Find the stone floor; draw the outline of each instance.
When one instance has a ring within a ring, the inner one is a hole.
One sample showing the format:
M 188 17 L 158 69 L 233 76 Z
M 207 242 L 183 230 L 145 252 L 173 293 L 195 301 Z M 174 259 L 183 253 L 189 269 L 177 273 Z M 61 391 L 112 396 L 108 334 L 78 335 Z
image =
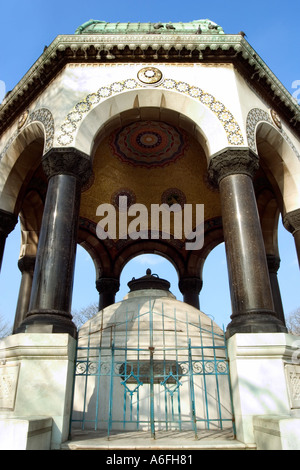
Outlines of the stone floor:
M 70 440 L 62 444 L 61 450 L 254 450 L 255 446 L 247 445 L 235 440 L 232 430 L 216 431 L 206 431 L 199 431 L 196 439 L 193 431 L 180 432 L 178 431 L 161 431 L 156 433 L 156 439 L 151 438 L 150 432 L 120 432 L 111 434 L 108 440 L 107 434 L 97 431 L 74 431 Z

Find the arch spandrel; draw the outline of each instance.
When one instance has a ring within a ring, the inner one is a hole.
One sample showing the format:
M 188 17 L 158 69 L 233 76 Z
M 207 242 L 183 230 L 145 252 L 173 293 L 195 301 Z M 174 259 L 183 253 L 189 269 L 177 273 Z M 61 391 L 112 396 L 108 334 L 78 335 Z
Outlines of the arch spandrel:
M 165 110 L 168 109 L 177 112 L 193 121 L 195 125 L 202 132 L 206 145 L 207 157 L 228 146 L 244 146 L 244 138 L 241 128 L 232 113 L 226 107 L 211 94 L 194 85 L 166 78 L 158 87 L 141 87 L 136 79 L 129 78 L 122 81 L 113 83 L 92 91 L 74 106 L 64 119 L 57 137 L 56 146 L 74 146 L 87 154 L 91 154 L 94 141 L 101 127 L 114 117 L 133 108 L 140 109 L 144 107 L 151 107 Z

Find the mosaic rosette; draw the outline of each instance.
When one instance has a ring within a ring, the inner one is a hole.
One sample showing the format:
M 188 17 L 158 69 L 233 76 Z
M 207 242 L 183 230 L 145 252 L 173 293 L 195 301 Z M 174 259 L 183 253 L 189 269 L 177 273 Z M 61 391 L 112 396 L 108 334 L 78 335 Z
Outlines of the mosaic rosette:
M 161 202 L 167 204 L 169 207 L 175 204 L 177 204 L 181 206 L 181 208 L 184 208 L 184 204 L 186 204 L 186 197 L 184 193 L 180 190 L 177 188 L 170 188 L 163 192 L 163 193 L 161 197 Z
M 110 139 L 110 145 L 113 155 L 119 158 L 123 163 L 127 163 L 136 166 L 141 166 L 146 168 L 161 167 L 175 162 L 179 158 L 183 156 L 188 147 L 188 140 L 186 135 L 174 127 L 162 122 L 146 121 L 131 124 L 113 133 Z
M 134 192 L 130 189 L 126 188 L 122 188 L 115 192 L 111 197 L 111 203 L 115 208 L 121 212 L 126 212 L 128 208 L 132 205 L 136 203 L 136 196 Z M 126 196 L 127 198 L 127 206 L 125 207 L 120 206 L 120 199 L 119 201 L 120 196 Z

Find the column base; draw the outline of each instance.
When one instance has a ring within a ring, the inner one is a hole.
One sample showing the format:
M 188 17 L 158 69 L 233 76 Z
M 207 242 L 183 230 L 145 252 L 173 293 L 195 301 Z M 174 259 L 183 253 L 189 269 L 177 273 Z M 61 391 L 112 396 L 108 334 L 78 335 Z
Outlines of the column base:
M 282 334 L 263 333 L 261 334 L 238 334 L 230 338 L 227 343 L 233 404 L 236 425 L 237 439 L 244 443 L 252 444 L 257 443 L 257 449 L 261 449 L 262 439 L 268 432 L 268 441 L 263 443 L 264 450 L 268 450 L 269 443 L 278 441 L 279 435 L 279 425 L 275 423 L 271 425 L 270 421 L 274 419 L 278 421 L 284 416 L 294 423 L 293 419 L 299 418 L 299 403 L 293 398 L 297 393 L 297 383 L 294 379 L 298 372 L 299 365 L 297 361 L 299 350 L 299 336 L 281 333 Z M 289 439 L 294 439 L 295 435 L 291 428 Z M 258 425 L 264 436 L 258 436 Z M 262 419 L 270 420 L 263 426 Z M 298 429 L 298 439 L 300 434 Z
M 270 311 L 252 311 L 248 313 L 242 313 L 234 316 L 234 317 L 227 327 L 226 334 L 225 333 L 226 339 L 231 337 L 237 333 L 287 333 L 287 329 L 281 321 L 276 317 L 274 312 Z
M 50 311 L 46 311 L 30 312 L 15 333 L 67 333 L 72 337 L 76 339 L 77 337 L 77 328 L 73 322 L 70 315 L 60 311 Z

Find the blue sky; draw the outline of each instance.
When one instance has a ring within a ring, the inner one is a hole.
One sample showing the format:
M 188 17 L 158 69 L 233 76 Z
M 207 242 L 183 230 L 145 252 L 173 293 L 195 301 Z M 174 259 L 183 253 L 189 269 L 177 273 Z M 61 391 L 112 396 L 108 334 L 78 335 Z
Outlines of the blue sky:
M 248 41 L 292 95 L 296 93 L 300 83 L 300 64 L 299 31 L 300 3 L 295 1 L 261 1 L 253 0 L 249 2 L 216 0 L 209 2 L 185 0 L 184 2 L 176 0 L 154 0 L 150 2 L 114 1 L 106 2 L 86 0 L 84 2 L 74 1 L 54 0 L 48 3 L 35 0 L 11 0 L 7 2 L 1 0 L 0 7 L 1 24 L 0 29 L 0 103 L 5 91 L 10 91 L 14 87 L 43 52 L 44 46 L 48 45 L 60 34 L 73 34 L 78 26 L 90 19 L 125 22 L 188 21 L 208 18 L 222 26 L 225 32 L 235 34 L 242 30 L 246 33 Z M 204 283 L 200 298 L 200 306 L 204 312 L 213 316 L 220 325 L 228 323 L 231 311 L 224 244 L 222 244 L 209 255 L 204 270 Z M 20 273 L 17 267 L 20 243 L 19 225 L 8 238 L 0 278 L 0 315 L 12 325 L 20 281 Z M 279 275 L 280 286 L 286 315 L 299 307 L 299 270 L 293 238 L 279 223 L 279 241 L 280 255 L 282 260 Z M 116 300 L 121 300 L 127 291 L 127 283 L 133 276 L 138 277 L 144 274 L 148 266 L 159 276 L 170 279 L 171 289 L 178 299 L 182 298 L 177 286 L 178 281 L 176 273 L 170 263 L 160 257 L 145 255 L 132 261 L 124 268 L 121 278 L 121 288 Z M 79 247 L 77 255 L 73 302 L 73 308 L 80 308 L 98 300 L 98 295 L 95 286 L 95 275 L 93 263 L 85 251 Z

